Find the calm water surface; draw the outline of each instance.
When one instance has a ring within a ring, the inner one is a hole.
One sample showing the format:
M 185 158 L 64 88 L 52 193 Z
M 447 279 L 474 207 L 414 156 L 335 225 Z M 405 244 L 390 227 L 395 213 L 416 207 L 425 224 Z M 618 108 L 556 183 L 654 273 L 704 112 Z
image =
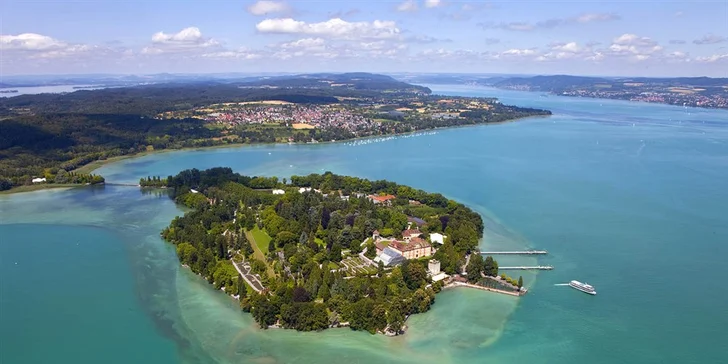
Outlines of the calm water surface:
M 728 112 L 605 100 L 565 98 L 472 87 L 432 85 L 436 92 L 458 95 L 499 96 L 504 103 L 552 109 L 554 116 L 498 125 L 439 130 L 435 134 L 360 143 L 261 146 L 164 153 L 123 161 L 98 170 L 111 182 L 134 182 L 143 176 L 176 174 L 181 168 L 227 166 L 245 174 L 285 176 L 327 171 L 370 178 L 384 178 L 447 195 L 480 211 L 486 220 L 483 249 L 539 248 L 549 250 L 549 256 L 499 258 L 501 265 L 549 264 L 555 271 L 523 274 L 531 293 L 520 299 L 464 289 L 442 292 L 430 312 L 410 318 L 408 334 L 392 339 L 344 330 L 309 333 L 257 329 L 250 316 L 239 312 L 234 302 L 177 264 L 173 249 L 157 236 L 171 218 L 182 213 L 164 194 L 141 193 L 138 189 L 112 186 L 29 193 L 0 197 L 0 363 L 158 362 L 219 363 L 318 363 L 322 362 L 443 363 L 483 362 L 490 363 L 700 363 L 725 361 L 728 292 L 719 281 L 728 274 L 724 259 L 728 252 L 728 222 L 724 211 L 728 203 Z M 594 297 L 558 285 L 575 278 L 593 284 L 600 293 Z

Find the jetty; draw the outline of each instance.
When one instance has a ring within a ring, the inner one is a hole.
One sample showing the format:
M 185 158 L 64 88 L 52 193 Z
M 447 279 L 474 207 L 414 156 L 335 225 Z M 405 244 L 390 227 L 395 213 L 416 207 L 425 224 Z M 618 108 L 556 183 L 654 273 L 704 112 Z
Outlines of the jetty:
M 480 252 L 481 255 L 543 255 L 548 254 L 548 251 L 544 250 L 528 250 L 524 251 L 492 251 Z
M 504 267 L 498 267 L 499 270 L 554 270 L 553 266 L 506 266 Z
M 444 288 L 457 287 L 467 287 L 497 293 L 518 297 L 524 295 L 527 291 L 526 289 L 519 291 L 511 291 L 488 287 L 469 283 L 465 282 L 453 281 L 444 286 Z

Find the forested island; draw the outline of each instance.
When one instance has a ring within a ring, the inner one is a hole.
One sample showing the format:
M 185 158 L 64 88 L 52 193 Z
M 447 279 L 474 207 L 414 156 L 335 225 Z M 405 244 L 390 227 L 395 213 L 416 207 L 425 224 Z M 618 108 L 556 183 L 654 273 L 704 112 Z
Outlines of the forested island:
M 157 150 L 260 143 L 307 143 L 337 141 L 370 136 L 388 135 L 444 127 L 502 122 L 531 116 L 550 115 L 550 111 L 504 105 L 492 98 L 447 97 L 432 95 L 428 88 L 405 83 L 387 76 L 363 73 L 286 76 L 224 83 L 211 81 L 161 84 L 78 91 L 65 94 L 24 95 L 0 99 L 0 189 L 33 184 L 33 179 L 71 172 L 92 162 Z
M 203 171 L 192 169 L 167 178 L 151 177 L 141 179 L 142 185 L 168 188 L 171 197 L 177 202 L 194 209 L 181 217 L 176 217 L 162 233 L 163 238 L 175 245 L 180 262 L 221 290 L 239 299 L 241 308 L 252 315 L 261 328 L 277 327 L 308 331 L 347 326 L 352 329 L 394 335 L 403 333 L 407 316 L 428 311 L 439 291 L 453 278 L 478 284 L 488 280 L 501 289 L 519 292 L 523 281 L 499 276 L 496 260 L 475 253 L 484 228 L 481 216 L 464 205 L 440 195 L 382 180 L 375 181 L 326 173 L 292 177 L 280 180 L 275 177 L 251 177 L 233 173 L 230 168 L 213 168 Z M 458 276 L 467 264 L 467 278 Z

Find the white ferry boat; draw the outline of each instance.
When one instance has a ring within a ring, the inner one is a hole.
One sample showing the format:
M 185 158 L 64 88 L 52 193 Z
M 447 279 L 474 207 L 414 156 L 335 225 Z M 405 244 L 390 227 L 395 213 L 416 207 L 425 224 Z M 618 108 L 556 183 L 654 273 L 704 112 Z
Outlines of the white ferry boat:
M 591 295 L 596 295 L 596 291 L 595 291 L 594 287 L 588 284 L 584 283 L 574 280 L 572 280 L 569 284 L 569 286 L 576 289 Z

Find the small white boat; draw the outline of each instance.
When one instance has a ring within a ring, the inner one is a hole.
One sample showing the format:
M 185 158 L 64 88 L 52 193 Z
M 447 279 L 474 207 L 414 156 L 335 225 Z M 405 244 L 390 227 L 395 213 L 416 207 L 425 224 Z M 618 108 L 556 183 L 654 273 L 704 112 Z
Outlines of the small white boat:
M 591 295 L 596 295 L 596 291 L 595 291 L 594 287 L 586 283 L 584 283 L 574 280 L 572 280 L 569 284 L 569 286 L 576 289 Z

